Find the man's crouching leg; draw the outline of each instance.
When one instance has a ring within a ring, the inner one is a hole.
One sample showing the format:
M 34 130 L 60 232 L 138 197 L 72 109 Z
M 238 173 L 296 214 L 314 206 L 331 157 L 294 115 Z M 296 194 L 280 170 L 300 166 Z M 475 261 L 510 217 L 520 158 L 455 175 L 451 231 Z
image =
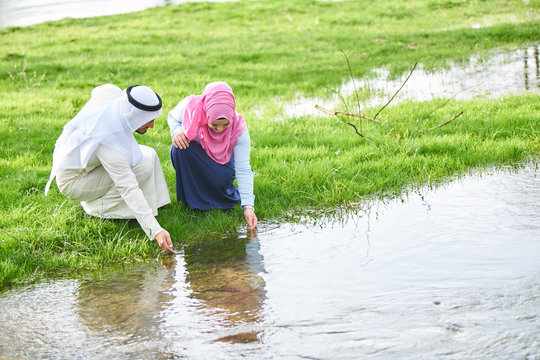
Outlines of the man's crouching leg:
M 148 204 L 152 210 L 154 217 L 158 212 L 158 208 L 171 202 L 167 186 L 159 159 L 155 150 L 148 146 L 140 145 L 143 156 L 140 162 L 132 168 L 141 191 Z M 118 191 L 116 187 L 113 187 L 101 197 L 92 201 L 81 201 L 81 205 L 87 214 L 98 217 L 122 219 L 131 219 L 135 218 L 135 214 L 127 205 Z

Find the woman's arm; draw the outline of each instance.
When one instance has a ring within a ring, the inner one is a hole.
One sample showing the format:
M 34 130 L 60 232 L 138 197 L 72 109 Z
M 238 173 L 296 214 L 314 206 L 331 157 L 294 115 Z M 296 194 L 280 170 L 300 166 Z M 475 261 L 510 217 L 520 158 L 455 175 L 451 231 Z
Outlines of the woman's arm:
M 241 205 L 254 205 L 253 182 L 254 175 L 250 165 L 250 138 L 248 130 L 246 125 L 234 148 L 234 162 L 235 172 L 241 199 Z
M 186 136 L 183 130 L 183 116 L 186 108 L 190 98 L 189 96 L 178 103 L 176 107 L 169 112 L 167 120 L 172 138 L 172 143 L 174 147 L 184 149 L 189 146 L 189 140 Z
M 234 159 L 235 173 L 241 199 L 241 204 L 244 211 L 244 215 L 248 224 L 248 228 L 254 228 L 257 224 L 257 219 L 254 210 L 254 203 L 255 197 L 253 193 L 254 174 L 251 169 L 250 162 L 250 138 L 247 125 L 234 148 Z
M 175 108 L 169 111 L 167 120 L 170 130 L 171 136 L 174 136 L 175 132 L 179 130 L 182 126 L 184 113 L 190 98 L 191 97 L 186 97 L 177 104 Z

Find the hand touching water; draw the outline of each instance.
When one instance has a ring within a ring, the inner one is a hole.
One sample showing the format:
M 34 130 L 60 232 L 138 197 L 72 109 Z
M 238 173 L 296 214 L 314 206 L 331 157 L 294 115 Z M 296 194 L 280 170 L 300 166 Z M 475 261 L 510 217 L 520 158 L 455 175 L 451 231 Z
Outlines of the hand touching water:
M 254 229 L 257 225 L 257 218 L 253 209 L 254 208 L 246 208 L 244 211 L 244 216 L 246 220 L 248 227 L 248 229 Z
M 172 243 L 170 235 L 166 230 L 162 230 L 162 231 L 158 233 L 155 237 L 156 240 L 161 249 L 169 253 L 175 253 L 175 252 L 172 247 Z

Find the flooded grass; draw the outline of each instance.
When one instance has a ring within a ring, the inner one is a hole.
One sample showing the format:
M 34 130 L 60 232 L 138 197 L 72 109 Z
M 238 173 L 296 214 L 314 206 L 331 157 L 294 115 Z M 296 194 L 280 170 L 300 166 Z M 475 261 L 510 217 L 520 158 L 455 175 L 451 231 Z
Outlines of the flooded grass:
M 381 107 L 386 104 L 393 95 L 397 93 L 396 97 L 392 99 L 392 104 L 405 101 L 430 101 L 434 99 L 467 100 L 480 97 L 497 98 L 528 91 L 536 93 L 540 93 L 540 74 L 539 57 L 540 47 L 536 44 L 519 50 L 505 51 L 495 51 L 493 55 L 471 56 L 467 62 L 451 62 L 441 69 L 433 70 L 425 70 L 422 63 L 418 65 L 407 80 L 410 70 L 396 78 L 391 78 L 388 69 L 382 68 L 372 69 L 372 76 L 358 79 L 346 79 L 340 87 L 329 91 L 327 98 L 311 98 L 299 97 L 283 105 L 283 118 L 291 118 L 309 115 L 319 117 L 326 116 L 314 107 L 318 105 L 333 110 L 345 110 L 359 113 Z M 360 110 L 356 101 L 356 93 L 360 99 Z

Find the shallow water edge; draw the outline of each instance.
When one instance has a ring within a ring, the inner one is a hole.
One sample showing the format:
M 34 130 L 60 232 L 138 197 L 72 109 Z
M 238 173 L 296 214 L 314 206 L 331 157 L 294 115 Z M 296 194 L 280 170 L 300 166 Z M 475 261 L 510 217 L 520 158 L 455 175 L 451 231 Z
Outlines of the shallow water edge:
M 85 358 L 98 356 L 118 358 L 139 358 L 142 354 L 151 358 L 232 359 L 240 356 L 250 359 L 293 358 L 346 359 L 358 358 L 393 359 L 475 359 L 540 358 L 540 210 L 540 164 L 529 162 L 519 167 L 495 168 L 467 175 L 436 187 L 422 187 L 392 199 L 373 199 L 358 205 L 355 210 L 320 213 L 304 217 L 293 223 L 262 224 L 257 235 L 249 237 L 242 231 L 232 239 L 209 239 L 203 244 L 187 246 L 176 256 L 163 256 L 151 263 L 69 279 L 51 280 L 0 292 L 0 330 L 4 336 L 0 346 L 0 357 L 63 358 Z

